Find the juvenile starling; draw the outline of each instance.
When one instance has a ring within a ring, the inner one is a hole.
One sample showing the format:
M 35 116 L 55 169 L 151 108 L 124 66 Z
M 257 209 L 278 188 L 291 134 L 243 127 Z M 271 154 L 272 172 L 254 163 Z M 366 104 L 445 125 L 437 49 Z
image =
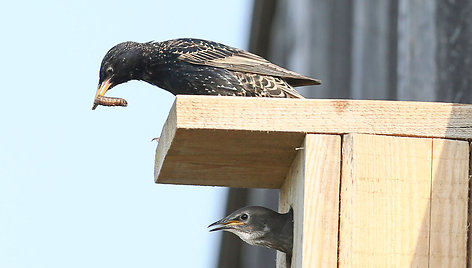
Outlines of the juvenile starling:
M 291 257 L 293 241 L 293 211 L 291 210 L 285 214 L 281 214 L 267 208 L 259 206 L 250 206 L 239 209 L 222 219 L 209 225 L 208 227 L 219 226 L 210 230 L 210 232 L 220 230 L 231 232 L 235 234 L 248 244 L 266 247 L 278 250 L 288 254 L 286 255 Z
M 173 94 L 238 96 L 261 97 L 304 98 L 292 87 L 321 84 L 319 80 L 307 77 L 285 69 L 249 52 L 207 40 L 183 38 L 159 42 L 138 43 L 129 41 L 121 43 L 110 49 L 102 61 L 99 76 L 99 83 L 95 98 L 102 96 L 110 89 L 117 85 L 132 80 L 141 80 L 165 89 Z

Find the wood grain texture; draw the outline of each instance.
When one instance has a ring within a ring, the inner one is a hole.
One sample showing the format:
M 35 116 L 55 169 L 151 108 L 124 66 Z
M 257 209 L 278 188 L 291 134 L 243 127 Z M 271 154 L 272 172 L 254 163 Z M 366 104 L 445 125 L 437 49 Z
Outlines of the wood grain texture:
M 242 130 L 317 133 L 331 133 L 335 134 L 354 133 L 426 137 L 472 139 L 472 105 L 424 102 L 353 100 L 326 100 L 258 98 L 207 96 L 177 96 L 175 108 L 177 112 L 177 128 Z
M 431 170 L 432 140 L 415 138 L 378 136 L 374 135 L 349 134 L 344 136 L 343 141 L 342 175 L 341 188 L 341 206 L 339 254 L 339 267 L 428 267 L 431 181 Z
M 276 188 L 280 187 L 296 153 L 295 149 L 302 141 L 306 133 L 330 134 L 359 133 L 406 136 L 472 138 L 472 105 L 435 103 L 378 101 L 314 100 L 256 98 L 207 96 L 177 96 L 161 135 L 160 141 L 156 152 L 155 179 L 157 183 L 212 185 L 238 187 Z
M 336 267 L 337 263 L 338 223 L 340 169 L 341 151 L 341 135 L 325 135 L 307 134 L 303 145 L 304 149 L 299 151 L 280 191 L 280 211 L 287 211 L 291 206 L 294 210 L 295 225 L 294 230 L 294 255 L 292 261 L 292 268 L 309 267 Z M 278 252 L 278 267 L 284 267 L 285 254 Z
M 305 150 L 299 150 L 287 174 L 285 181 L 280 189 L 279 204 L 279 212 L 288 211 L 292 206 L 294 215 L 294 229 L 293 254 L 290 268 L 298 268 L 302 267 L 303 232 L 304 206 L 304 192 L 305 162 Z M 287 268 L 285 254 L 278 251 L 277 254 L 277 268 Z M 300 147 L 305 147 L 305 142 L 304 140 Z
M 298 133 L 262 132 L 246 131 L 224 131 L 206 130 L 176 129 L 170 146 L 166 146 L 169 142 L 161 137 L 157 151 L 156 160 L 155 178 L 157 183 L 164 183 L 198 185 L 227 186 L 245 188 L 272 188 L 277 189 L 281 187 L 285 176 L 295 156 L 297 147 L 302 143 L 304 134 Z M 169 148 L 160 150 L 161 144 L 163 148 Z M 159 152 L 166 151 L 165 155 Z
M 470 228 L 470 224 L 472 223 L 472 200 L 471 196 L 472 196 L 471 192 L 472 186 L 472 159 L 471 155 L 472 151 L 472 144 L 469 140 L 469 168 L 468 175 L 469 181 L 468 208 L 468 216 L 467 221 L 468 225 L 467 246 L 467 268 L 472 268 L 472 228 Z
M 439 139 L 433 139 L 432 187 L 431 202 L 430 245 L 430 267 L 466 267 L 467 253 L 467 226 L 468 192 L 469 147 L 468 141 L 459 141 Z
M 167 160 L 167 155 L 170 148 L 174 140 L 175 135 L 177 130 L 177 120 L 175 102 L 170 111 L 167 119 L 163 127 L 156 150 L 154 176 L 156 180 L 158 178 L 159 174 L 162 170 L 165 160 Z
M 467 258 L 467 227 L 469 144 L 465 141 L 422 138 L 393 137 L 354 134 L 344 136 L 341 193 L 340 246 L 340 267 L 465 267 Z

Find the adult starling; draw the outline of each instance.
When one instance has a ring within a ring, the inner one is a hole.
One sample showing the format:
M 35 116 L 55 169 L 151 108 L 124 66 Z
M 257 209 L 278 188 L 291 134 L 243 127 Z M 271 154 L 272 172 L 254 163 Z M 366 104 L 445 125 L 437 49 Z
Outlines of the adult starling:
M 235 234 L 248 244 L 266 247 L 278 250 L 288 254 L 286 255 L 291 257 L 293 241 L 293 211 L 291 210 L 285 214 L 281 214 L 265 207 L 257 206 L 248 206 L 235 211 L 224 218 L 209 225 L 208 227 L 219 226 L 209 231 L 214 231 L 221 230 L 231 232 Z
M 99 75 L 99 85 L 95 97 L 102 96 L 110 89 L 119 84 L 132 80 L 142 80 L 166 90 L 173 94 L 239 96 L 262 97 L 303 98 L 293 87 L 321 84 L 319 80 L 307 77 L 285 69 L 249 52 L 207 40 L 185 38 L 158 42 L 139 43 L 130 41 L 121 43 L 111 48 L 105 56 L 102 62 Z

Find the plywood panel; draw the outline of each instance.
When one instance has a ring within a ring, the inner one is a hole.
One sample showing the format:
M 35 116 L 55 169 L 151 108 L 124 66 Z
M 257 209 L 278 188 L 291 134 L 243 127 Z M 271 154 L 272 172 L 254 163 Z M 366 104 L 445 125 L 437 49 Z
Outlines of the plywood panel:
M 468 186 L 469 144 L 465 141 L 460 141 L 437 139 L 433 139 L 433 148 L 432 181 L 430 239 L 430 267 L 466 267 L 467 253 L 467 220 Z
M 385 136 L 354 134 L 344 135 L 343 144 L 341 194 L 341 209 L 339 247 L 339 267 L 428 267 L 430 210 L 432 139 L 424 138 L 389 137 Z
M 340 169 L 341 151 L 341 135 L 322 135 L 308 134 L 295 159 L 280 192 L 280 211 L 286 211 L 293 206 L 295 223 L 294 230 L 294 254 L 292 262 L 292 268 L 309 267 L 336 267 L 337 263 L 338 223 Z M 278 261 L 278 267 L 283 267 L 284 257 L 279 252 Z

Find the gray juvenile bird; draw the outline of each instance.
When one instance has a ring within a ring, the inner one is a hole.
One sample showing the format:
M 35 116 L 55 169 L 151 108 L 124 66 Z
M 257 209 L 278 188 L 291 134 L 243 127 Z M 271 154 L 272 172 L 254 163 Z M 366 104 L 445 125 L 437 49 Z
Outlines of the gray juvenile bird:
M 231 232 L 235 234 L 248 244 L 266 247 L 278 250 L 287 254 L 287 256 L 291 256 L 293 243 L 293 213 L 292 209 L 284 215 L 264 207 L 258 206 L 249 206 L 237 210 L 222 219 L 211 224 L 207 227 L 219 226 L 210 230 L 210 232 L 220 230 Z
M 157 86 L 174 94 L 238 96 L 290 98 L 304 98 L 292 87 L 321 84 L 320 80 L 307 77 L 280 67 L 252 53 L 215 42 L 199 39 L 184 38 L 158 42 L 139 43 L 130 41 L 121 43 L 110 49 L 105 56 L 101 64 L 99 76 L 99 83 L 95 99 L 101 99 L 107 91 L 117 85 L 132 80 L 141 80 Z M 125 103 L 117 105 L 125 106 Z

